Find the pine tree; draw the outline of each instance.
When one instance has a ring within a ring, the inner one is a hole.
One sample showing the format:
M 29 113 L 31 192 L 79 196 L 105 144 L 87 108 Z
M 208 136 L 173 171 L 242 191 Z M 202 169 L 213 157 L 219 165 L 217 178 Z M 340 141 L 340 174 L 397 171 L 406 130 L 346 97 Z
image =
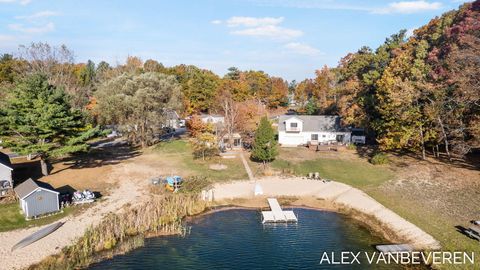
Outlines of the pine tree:
M 94 129 L 86 130 L 81 113 L 81 112 L 70 107 L 68 97 L 62 89 L 49 84 L 45 75 L 36 74 L 28 77 L 17 85 L 11 92 L 7 98 L 3 109 L 2 134 L 6 146 L 18 153 L 28 155 L 34 154 L 40 156 L 42 163 L 42 174 L 48 175 L 47 166 L 44 160 L 51 156 L 59 156 L 75 152 L 87 150 L 88 147 L 85 141 L 97 134 L 98 130 Z
M 256 132 L 251 155 L 251 160 L 263 162 L 265 168 L 267 162 L 273 161 L 278 154 L 277 146 L 277 142 L 275 140 L 275 136 L 274 131 L 267 117 L 265 116 L 261 118 L 260 123 L 258 127 Z

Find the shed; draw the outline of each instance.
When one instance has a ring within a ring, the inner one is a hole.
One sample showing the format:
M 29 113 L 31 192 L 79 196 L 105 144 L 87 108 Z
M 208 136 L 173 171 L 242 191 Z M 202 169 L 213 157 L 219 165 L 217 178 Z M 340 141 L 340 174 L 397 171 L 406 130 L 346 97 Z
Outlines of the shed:
M 13 189 L 13 180 L 12 175 L 13 169 L 8 155 L 2 152 L 0 152 L 0 197 L 7 195 L 9 190 Z
M 16 187 L 14 190 L 20 200 L 20 205 L 24 214 L 28 218 L 32 218 L 51 213 L 59 211 L 59 192 L 56 191 L 47 184 L 45 183 L 35 181 L 30 178 Z

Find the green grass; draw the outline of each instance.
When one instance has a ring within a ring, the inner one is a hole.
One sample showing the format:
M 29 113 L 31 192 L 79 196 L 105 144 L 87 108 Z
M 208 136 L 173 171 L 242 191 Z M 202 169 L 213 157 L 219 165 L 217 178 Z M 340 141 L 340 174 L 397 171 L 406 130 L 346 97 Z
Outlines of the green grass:
M 163 158 L 167 161 L 174 162 L 177 167 L 178 171 L 186 172 L 190 175 L 203 176 L 215 181 L 225 181 L 243 179 L 247 179 L 248 176 L 240 159 L 237 158 L 233 159 L 226 159 L 219 157 L 213 157 L 206 160 L 198 159 L 194 159 L 191 146 L 189 142 L 185 140 L 171 140 L 173 141 L 163 142 L 155 146 L 153 150 L 158 156 L 159 158 Z M 209 165 L 219 163 L 226 165 L 227 169 L 218 171 L 210 169 Z
M 45 225 L 53 222 L 76 211 L 77 211 L 78 207 L 73 207 L 65 208 L 62 212 L 55 215 L 50 216 L 34 220 L 27 221 L 22 213 L 18 203 L 14 202 L 16 203 L 2 204 L 0 206 L 0 232 L 8 231 L 22 228 L 38 226 Z
M 160 143 L 156 145 L 155 144 L 154 151 L 165 154 L 180 153 L 191 154 L 192 150 L 188 142 L 184 140 L 172 140 L 171 141 L 163 142 Z
M 292 169 L 296 175 L 305 176 L 311 172 L 319 172 L 321 177 L 341 182 L 357 187 L 377 186 L 386 181 L 392 178 L 393 174 L 390 170 L 384 167 L 376 166 L 372 165 L 365 161 L 357 161 L 341 159 L 321 158 L 310 160 L 306 160 L 297 162 L 289 161 L 280 158 L 271 163 L 274 169 Z

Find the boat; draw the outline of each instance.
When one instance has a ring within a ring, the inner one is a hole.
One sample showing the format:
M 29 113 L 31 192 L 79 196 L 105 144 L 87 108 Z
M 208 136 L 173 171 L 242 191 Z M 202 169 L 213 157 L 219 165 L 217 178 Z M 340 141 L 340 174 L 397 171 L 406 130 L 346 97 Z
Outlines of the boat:
M 63 222 L 57 222 L 39 230 L 15 244 L 11 249 L 11 251 L 13 251 L 17 249 L 25 247 L 35 242 L 52 233 L 55 231 L 65 223 Z
M 89 190 L 85 190 L 83 191 L 75 191 L 72 198 L 73 204 L 78 204 L 91 203 L 95 201 L 95 194 Z

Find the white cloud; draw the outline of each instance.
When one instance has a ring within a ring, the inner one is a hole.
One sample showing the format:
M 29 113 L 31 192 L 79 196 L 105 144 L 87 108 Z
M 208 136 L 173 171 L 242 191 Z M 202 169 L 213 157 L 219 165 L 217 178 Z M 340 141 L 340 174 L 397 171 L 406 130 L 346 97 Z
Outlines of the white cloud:
M 54 24 L 50 22 L 42 26 L 34 27 L 26 27 L 22 24 L 9 24 L 8 27 L 12 30 L 30 34 L 38 34 L 50 32 L 54 30 L 55 28 Z
M 46 11 L 41 11 L 33 14 L 31 15 L 17 16 L 14 18 L 19 19 L 23 19 L 30 20 L 42 18 L 45 18 L 59 15 L 58 13 L 53 11 L 45 10 Z
M 299 54 L 311 56 L 315 56 L 323 54 L 321 51 L 307 44 L 295 42 L 291 42 L 284 45 L 284 47 L 288 49 L 292 52 Z
M 30 3 L 32 1 L 30 0 L 19 0 L 21 1 L 17 0 L 0 0 L 0 3 L 18 3 L 22 5 L 26 5 Z
M 236 27 L 240 26 L 249 27 L 257 27 L 264 26 L 277 25 L 283 22 L 284 18 L 282 17 L 275 18 L 271 17 L 264 17 L 260 18 L 252 17 L 240 17 L 234 16 L 227 20 L 226 22 L 228 27 Z
M 235 35 L 251 36 L 258 37 L 265 37 L 275 39 L 283 40 L 295 38 L 303 35 L 303 31 L 293 29 L 285 28 L 274 25 L 267 25 L 263 26 L 234 31 L 230 32 Z
M 371 13 L 381 14 L 400 13 L 404 14 L 408 14 L 429 11 L 441 9 L 443 5 L 439 2 L 429 2 L 422 0 L 418 1 L 405 1 L 389 3 L 387 7 L 381 8 L 372 9 Z
M 225 25 L 231 28 L 235 28 L 236 29 L 229 32 L 234 35 L 249 36 L 274 39 L 279 40 L 288 40 L 302 36 L 303 32 L 299 30 L 287 28 L 279 26 L 284 20 L 284 17 L 255 17 L 235 16 L 230 18 L 224 22 Z M 223 23 L 223 22 L 219 20 L 215 20 L 210 23 L 219 24 Z
M 5 42 L 9 42 L 15 40 L 15 37 L 14 36 L 4 35 L 0 35 L 0 42 L 4 43 Z
M 422 12 L 440 9 L 444 7 L 439 1 L 435 2 L 428 2 L 436 0 L 408 0 L 404 1 L 400 0 L 396 2 L 384 1 L 372 1 L 375 2 L 387 2 L 387 4 L 378 6 L 358 3 L 355 3 L 361 1 L 351 1 L 351 3 L 342 3 L 342 1 L 332 0 L 248 0 L 257 5 L 262 6 L 283 7 L 290 8 L 311 9 L 334 10 L 343 10 L 365 12 L 377 14 L 402 13 L 406 14 L 418 12 Z M 450 0 L 454 2 L 468 2 L 468 0 Z

